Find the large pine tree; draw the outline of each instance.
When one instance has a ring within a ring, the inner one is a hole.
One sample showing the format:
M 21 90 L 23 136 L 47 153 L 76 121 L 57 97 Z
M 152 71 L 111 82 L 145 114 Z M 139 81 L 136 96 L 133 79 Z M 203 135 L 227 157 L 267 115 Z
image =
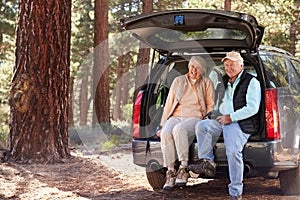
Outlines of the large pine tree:
M 95 4 L 94 39 L 94 62 L 93 79 L 94 111 L 93 124 L 102 123 L 110 123 L 110 112 L 109 89 L 109 68 L 108 64 L 109 60 L 108 47 L 108 33 L 109 29 L 108 22 L 108 0 L 95 0 Z
M 25 163 L 30 162 L 55 162 L 68 157 L 70 154 L 68 146 L 69 137 L 68 130 L 68 110 L 70 71 L 70 48 L 71 26 L 71 0 L 43 0 L 37 1 L 29 0 L 19 1 L 19 10 L 17 26 L 16 57 L 16 61 L 10 94 L 11 116 L 8 159 L 13 161 Z
M 139 48 L 137 64 L 136 71 L 135 87 L 137 88 L 141 87 L 148 74 L 148 70 L 150 58 L 150 48 L 148 47 L 144 47 L 143 43 L 140 43 L 140 48 Z M 152 0 L 143 0 L 143 7 L 142 5 L 143 13 L 146 14 L 151 13 L 153 10 Z

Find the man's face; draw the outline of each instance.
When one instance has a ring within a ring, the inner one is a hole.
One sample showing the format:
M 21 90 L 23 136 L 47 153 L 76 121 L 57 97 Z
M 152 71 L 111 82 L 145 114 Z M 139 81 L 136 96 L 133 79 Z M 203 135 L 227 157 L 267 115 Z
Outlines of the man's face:
M 192 80 L 196 80 L 199 79 L 204 72 L 203 68 L 197 64 L 192 62 L 190 63 L 189 64 L 189 70 L 188 74 L 189 78 L 194 79 Z
M 225 71 L 227 75 L 231 78 L 236 76 L 242 71 L 243 67 L 238 61 L 233 61 L 229 59 L 226 59 L 224 62 Z

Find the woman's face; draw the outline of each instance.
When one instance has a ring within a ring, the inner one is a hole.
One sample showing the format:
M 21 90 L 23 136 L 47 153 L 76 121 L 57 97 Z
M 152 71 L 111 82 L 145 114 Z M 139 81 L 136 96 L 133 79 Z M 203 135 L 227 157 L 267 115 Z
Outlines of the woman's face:
M 199 79 L 204 72 L 203 68 L 197 63 L 190 62 L 188 67 L 189 69 L 188 75 L 190 79 L 196 80 Z
M 238 61 L 233 61 L 229 59 L 226 59 L 224 62 L 225 71 L 227 75 L 231 78 L 236 76 L 242 71 L 243 67 Z

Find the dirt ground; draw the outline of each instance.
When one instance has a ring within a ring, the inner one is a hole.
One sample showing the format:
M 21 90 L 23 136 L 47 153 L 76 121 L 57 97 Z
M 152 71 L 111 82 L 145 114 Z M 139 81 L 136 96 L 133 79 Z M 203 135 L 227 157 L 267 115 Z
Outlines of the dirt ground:
M 195 199 L 210 199 L 214 200 L 229 199 L 227 193 L 228 179 L 218 180 L 201 180 L 189 179 L 188 186 L 174 189 L 170 191 L 153 191 L 146 178 L 144 168 L 137 166 L 132 163 L 132 158 L 130 145 L 125 146 L 112 151 L 98 153 L 79 150 L 72 151 L 72 158 L 64 161 L 63 163 L 42 165 L 40 164 L 30 164 L 24 165 L 12 163 L 0 163 L 0 199 L 35 200 L 40 199 L 63 200 L 110 199 Z M 299 200 L 300 196 L 283 196 L 280 189 L 278 180 L 266 180 L 262 178 L 246 179 L 245 182 L 243 199 L 288 200 Z

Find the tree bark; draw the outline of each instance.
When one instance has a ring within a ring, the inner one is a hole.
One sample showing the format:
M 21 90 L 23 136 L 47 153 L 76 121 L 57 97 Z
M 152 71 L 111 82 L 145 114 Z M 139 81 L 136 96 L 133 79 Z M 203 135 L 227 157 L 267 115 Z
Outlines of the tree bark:
M 10 96 L 11 115 L 10 132 L 8 144 L 9 149 L 8 160 L 25 163 L 32 162 L 49 163 L 59 161 L 70 156 L 70 152 L 68 146 L 69 142 L 68 123 L 68 114 L 70 71 L 70 48 L 71 26 L 71 0 L 43 0 L 39 1 L 25 0 L 19 2 L 19 12 L 17 32 L 16 51 L 16 62 Z
M 109 90 L 109 81 L 108 48 L 108 0 L 95 0 L 94 38 L 94 56 L 93 85 L 94 103 L 94 107 L 93 124 L 100 123 L 110 123 L 110 113 Z
M 68 119 L 69 117 L 68 121 L 69 127 L 74 127 L 75 124 L 74 123 L 73 105 L 74 100 L 73 95 L 74 95 L 73 92 L 74 81 L 74 77 L 72 77 L 70 76 L 69 92 L 69 96 L 68 109 Z
M 130 52 L 127 52 L 125 56 L 125 65 L 124 72 L 126 75 L 127 76 L 123 76 L 123 89 L 122 102 L 124 105 L 129 103 L 129 87 L 130 81 L 129 79 L 131 78 L 128 73 L 129 71 L 130 66 L 131 62 L 131 57 Z
M 148 70 L 150 57 L 150 48 L 146 47 L 141 43 L 139 49 L 138 57 L 137 62 L 136 72 L 135 87 L 137 89 L 141 87 L 145 80 L 148 74 Z M 143 0 L 143 13 L 151 13 L 153 10 L 153 4 L 152 0 Z
M 81 85 L 79 99 L 80 118 L 79 122 L 80 126 L 84 126 L 87 125 L 88 111 L 89 106 L 88 97 L 88 80 L 89 78 L 88 73 L 88 69 L 86 65 L 83 65 L 82 67 L 83 75 L 81 79 Z
M 226 11 L 231 11 L 231 0 L 225 0 L 224 5 L 225 3 L 224 8 Z
M 297 25 L 296 27 L 296 21 L 293 21 L 290 26 L 290 38 L 291 42 L 290 47 L 290 51 L 294 56 L 296 52 L 296 40 L 297 42 L 296 34 L 297 30 L 296 32 Z
M 118 59 L 117 77 L 116 90 L 115 99 L 114 116 L 114 120 L 120 120 L 121 118 L 121 107 L 120 109 L 121 103 L 122 89 L 122 85 L 124 86 L 126 86 L 122 84 L 122 79 L 123 59 L 124 55 L 122 54 L 121 54 Z

